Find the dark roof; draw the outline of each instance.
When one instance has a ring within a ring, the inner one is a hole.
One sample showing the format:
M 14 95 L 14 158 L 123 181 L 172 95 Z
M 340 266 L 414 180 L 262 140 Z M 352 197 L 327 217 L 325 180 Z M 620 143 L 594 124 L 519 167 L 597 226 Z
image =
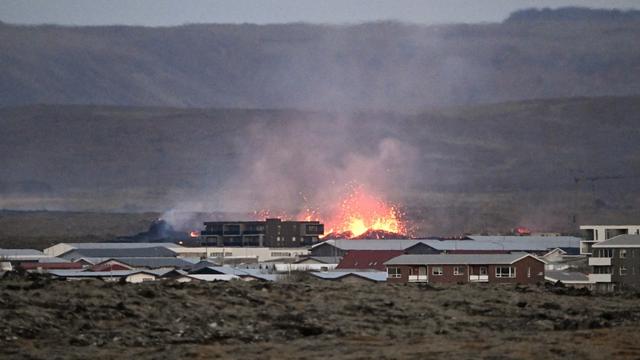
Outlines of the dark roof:
M 113 258 L 136 257 L 175 257 L 176 253 L 164 247 L 145 247 L 143 248 L 94 248 L 76 249 L 66 253 L 60 257 L 73 260 L 73 259 L 86 258 Z
M 350 250 L 345 255 L 338 265 L 336 269 L 374 269 L 384 271 L 385 267 L 384 262 L 403 254 L 403 251 L 399 250 Z

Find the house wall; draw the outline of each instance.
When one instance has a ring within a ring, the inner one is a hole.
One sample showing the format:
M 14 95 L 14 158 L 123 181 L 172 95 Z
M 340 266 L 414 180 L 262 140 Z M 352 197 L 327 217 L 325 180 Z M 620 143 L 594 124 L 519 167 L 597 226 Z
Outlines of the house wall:
M 612 268 L 611 271 L 611 282 L 617 284 L 616 289 L 629 289 L 640 290 L 640 248 L 614 248 L 611 261 Z M 626 272 L 623 276 L 620 271 L 621 267 L 626 268 Z M 627 252 L 624 258 L 621 257 L 621 251 L 623 250 Z
M 347 252 L 327 243 L 314 247 L 310 251 L 310 255 L 316 257 L 329 257 L 344 256 Z
M 406 254 L 418 255 L 427 254 L 437 254 L 441 252 L 425 244 L 419 243 L 415 245 L 408 248 L 403 252 Z
M 469 274 L 480 275 L 480 267 L 487 267 L 488 283 L 509 283 L 532 284 L 540 282 L 544 282 L 544 263 L 541 262 L 531 257 L 527 257 L 511 265 L 418 265 L 408 265 L 388 266 L 391 267 L 399 267 L 401 274 L 401 278 L 388 278 L 386 282 L 393 283 L 405 283 L 409 282 L 409 274 L 418 275 L 420 267 L 426 267 L 426 271 L 429 283 L 442 284 L 469 283 Z M 516 268 L 516 278 L 506 278 L 496 277 L 496 268 L 502 266 L 512 266 Z M 443 271 L 443 275 L 433 275 L 433 267 L 442 267 Z M 454 268 L 461 267 L 464 269 L 464 275 L 454 275 Z
M 141 273 L 137 273 L 139 274 L 135 274 L 128 276 L 127 275 L 126 282 L 133 283 L 140 283 L 146 281 L 152 281 L 156 280 L 156 276 L 155 276 L 151 274 Z

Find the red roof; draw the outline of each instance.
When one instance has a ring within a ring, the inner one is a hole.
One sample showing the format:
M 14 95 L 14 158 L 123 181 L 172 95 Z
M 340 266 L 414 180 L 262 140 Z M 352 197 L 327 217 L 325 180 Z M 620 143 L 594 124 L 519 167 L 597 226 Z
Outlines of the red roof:
M 385 262 L 397 256 L 403 255 L 403 251 L 399 250 L 350 250 L 345 255 L 340 263 L 338 264 L 337 269 L 373 269 L 382 271 L 386 270 L 384 263 Z
M 25 270 L 46 269 L 52 269 L 50 270 L 57 269 L 57 270 L 64 269 L 82 269 L 82 263 L 61 262 L 43 263 L 31 262 L 29 263 L 20 263 L 20 267 Z

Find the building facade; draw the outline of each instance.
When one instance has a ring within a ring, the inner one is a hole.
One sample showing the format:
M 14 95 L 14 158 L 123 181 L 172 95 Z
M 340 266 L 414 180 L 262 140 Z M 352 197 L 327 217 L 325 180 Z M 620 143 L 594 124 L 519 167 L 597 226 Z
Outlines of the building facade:
M 313 245 L 319 242 L 319 238 L 324 232 L 324 225 L 317 221 L 285 221 L 275 218 L 271 218 L 264 221 L 218 222 L 204 222 L 205 230 L 202 231 L 200 236 L 202 245 L 211 246 L 243 247 L 247 246 L 252 247 L 304 247 Z
M 580 228 L 583 234 L 583 239 L 580 244 L 580 254 L 587 255 L 591 254 L 592 246 L 597 243 L 607 240 L 620 235 L 640 235 L 640 225 L 581 225 Z
M 624 234 L 612 238 L 592 245 L 592 250 L 589 260 L 589 265 L 592 269 L 592 273 L 588 275 L 590 280 L 594 285 L 596 290 L 607 291 L 629 289 L 640 290 L 640 235 L 630 235 Z
M 532 255 L 524 253 L 514 253 L 510 254 L 478 254 L 470 255 L 450 254 L 428 255 L 402 255 L 386 262 L 388 276 L 387 283 L 404 283 L 419 282 L 439 284 L 484 283 L 508 283 L 531 284 L 544 282 L 544 262 Z

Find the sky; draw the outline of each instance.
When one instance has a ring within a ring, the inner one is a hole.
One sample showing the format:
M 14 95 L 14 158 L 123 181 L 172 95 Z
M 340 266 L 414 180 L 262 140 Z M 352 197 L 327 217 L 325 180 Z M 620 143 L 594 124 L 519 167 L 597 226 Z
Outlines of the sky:
M 299 22 L 343 24 L 385 20 L 395 20 L 420 24 L 498 22 L 506 18 L 512 11 L 525 8 L 580 6 L 597 8 L 640 9 L 640 0 L 583 0 L 579 1 L 561 0 L 358 0 L 153 0 L 0 0 L 0 21 L 17 24 L 108 25 L 170 26 L 191 23 L 253 23 L 257 24 Z

